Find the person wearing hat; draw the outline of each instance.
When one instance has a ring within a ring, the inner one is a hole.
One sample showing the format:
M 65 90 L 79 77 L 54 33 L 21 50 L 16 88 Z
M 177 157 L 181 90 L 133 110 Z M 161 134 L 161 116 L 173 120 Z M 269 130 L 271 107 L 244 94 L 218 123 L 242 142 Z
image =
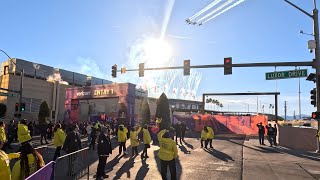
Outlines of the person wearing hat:
M 28 129 L 27 124 L 25 119 L 23 119 L 18 125 L 18 140 L 20 144 L 28 142 L 32 139 L 30 135 L 30 131 Z
M 158 156 L 160 160 L 161 170 L 161 175 L 163 180 L 167 180 L 167 169 L 169 165 L 169 167 L 171 176 L 171 180 L 175 180 L 177 179 L 176 174 L 176 164 L 175 159 L 177 158 L 178 154 L 178 152 L 176 144 L 174 140 L 170 138 L 169 132 L 170 131 L 165 129 L 161 131 L 157 134 L 159 142 L 160 148 L 160 149 L 157 156 Z
M 138 147 L 139 143 L 138 134 L 140 133 L 141 129 L 141 127 L 132 127 L 130 133 L 130 141 L 132 149 L 132 156 L 133 158 L 136 154 L 137 157 L 138 153 Z
M 207 126 L 204 126 L 203 130 L 201 132 L 201 148 L 203 148 L 203 142 L 205 142 L 205 147 L 207 150 L 208 140 L 207 142 L 208 136 L 208 131 L 209 133 Z
M 99 179 L 108 178 L 109 176 L 105 174 L 105 169 L 107 158 L 108 156 L 109 158 L 109 154 L 112 154 L 112 150 L 110 136 L 110 130 L 106 127 L 102 127 L 101 130 L 101 132 L 98 138 L 98 151 L 99 161 L 97 169 L 96 179 Z
M 60 152 L 66 138 L 66 136 L 64 132 L 62 131 L 61 127 L 62 127 L 60 123 L 56 124 L 53 131 L 54 131 L 54 139 L 53 143 L 55 147 L 56 145 L 56 149 L 53 160 L 53 161 L 57 160 L 55 159 L 60 156 Z
M 122 148 L 124 152 L 124 154 L 126 154 L 127 156 L 128 152 L 126 150 L 126 144 L 125 144 L 127 139 L 127 135 L 128 131 L 126 127 L 123 126 L 125 125 L 119 125 L 118 133 L 117 136 L 118 134 L 119 150 L 119 156 L 122 152 Z
M 12 180 L 18 180 L 25 179 L 43 167 L 44 167 L 45 163 L 42 157 L 32 146 L 29 142 L 26 142 L 22 144 L 21 149 L 21 153 L 20 158 L 14 165 L 12 171 Z
M 150 148 L 151 138 L 148 128 L 148 125 L 144 125 L 143 132 L 143 139 L 144 147 L 143 154 L 142 152 L 141 158 L 149 158 L 147 154 L 147 149 Z
M 0 179 L 3 180 L 11 180 L 10 160 L 13 159 L 21 157 L 19 153 L 12 153 L 8 154 L 2 150 L 1 149 L 3 148 L 4 144 L 4 142 L 0 140 Z

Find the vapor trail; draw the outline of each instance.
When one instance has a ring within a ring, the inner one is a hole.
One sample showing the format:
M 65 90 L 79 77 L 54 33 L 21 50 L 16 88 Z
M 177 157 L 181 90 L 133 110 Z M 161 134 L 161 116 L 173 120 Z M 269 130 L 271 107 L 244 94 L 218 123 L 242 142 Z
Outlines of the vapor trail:
M 190 20 L 194 19 L 199 16 L 206 11 L 210 9 L 214 6 L 221 2 L 221 0 L 216 0 L 214 1 L 204 8 L 189 18 L 189 20 Z
M 220 15 L 227 11 L 240 4 L 244 2 L 246 0 L 239 0 L 239 1 L 230 6 L 222 11 L 215 15 L 203 22 L 203 24 Z
M 174 4 L 175 4 L 175 0 L 168 0 L 168 5 L 165 11 L 165 15 L 162 26 L 161 34 L 160 38 L 163 39 L 167 29 L 168 23 L 169 23 L 173 8 Z
M 218 7 L 216 8 L 212 11 L 198 20 L 196 21 L 199 22 L 209 17 L 215 13 L 222 9 L 234 1 L 236 0 L 228 0 L 228 1 L 224 3 Z

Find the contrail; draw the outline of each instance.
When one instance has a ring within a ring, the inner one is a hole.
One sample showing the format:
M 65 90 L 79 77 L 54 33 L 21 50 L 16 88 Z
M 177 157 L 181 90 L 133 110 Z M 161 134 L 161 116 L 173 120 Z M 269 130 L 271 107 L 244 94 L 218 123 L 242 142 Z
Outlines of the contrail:
M 214 10 L 198 20 L 196 21 L 199 22 L 209 17 L 215 13 L 222 9 L 234 1 L 236 0 L 228 0 L 228 1 L 224 3 L 218 7 L 214 9 Z
M 163 39 L 167 29 L 168 23 L 169 23 L 172 12 L 175 2 L 175 0 L 168 0 L 168 5 L 165 11 L 165 15 L 162 26 L 161 34 L 160 39 Z
M 239 0 L 239 1 L 230 6 L 222 11 L 215 15 L 203 22 L 203 24 L 220 15 L 227 11 L 240 4 L 244 2 L 246 0 Z
M 214 6 L 221 2 L 221 0 L 216 0 L 214 1 L 204 8 L 195 14 L 191 17 L 188 19 L 190 20 L 194 19 L 199 16 L 206 11 L 210 9 Z

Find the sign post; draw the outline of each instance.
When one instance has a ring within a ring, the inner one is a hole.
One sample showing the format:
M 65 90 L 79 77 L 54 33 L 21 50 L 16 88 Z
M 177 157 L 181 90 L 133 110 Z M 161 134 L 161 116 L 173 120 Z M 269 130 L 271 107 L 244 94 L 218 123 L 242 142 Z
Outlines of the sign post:
M 284 71 L 268 72 L 266 74 L 266 80 L 270 80 L 283 79 L 296 78 L 307 77 L 308 75 L 307 69 L 298 69 L 296 70 Z

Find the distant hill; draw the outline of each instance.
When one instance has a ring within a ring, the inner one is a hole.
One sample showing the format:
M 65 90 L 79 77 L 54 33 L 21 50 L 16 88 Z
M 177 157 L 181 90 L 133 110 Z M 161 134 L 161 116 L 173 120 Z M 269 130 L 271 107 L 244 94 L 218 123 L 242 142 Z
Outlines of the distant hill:
M 306 119 L 305 118 L 309 119 L 310 117 L 310 115 L 302 114 L 301 115 L 302 119 Z M 286 119 L 289 120 L 294 120 L 294 116 L 287 116 Z M 299 115 L 296 115 L 296 119 L 299 119 Z M 281 116 L 284 120 L 285 116 L 284 115 Z

